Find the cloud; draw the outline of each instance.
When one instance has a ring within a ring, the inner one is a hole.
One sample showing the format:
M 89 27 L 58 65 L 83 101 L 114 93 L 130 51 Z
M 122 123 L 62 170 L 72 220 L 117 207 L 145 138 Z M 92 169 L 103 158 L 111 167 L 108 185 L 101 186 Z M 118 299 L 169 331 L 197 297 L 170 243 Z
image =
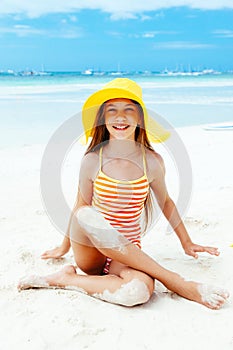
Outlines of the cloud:
M 151 16 L 146 15 L 142 14 L 140 18 L 142 20 L 140 21 L 145 21 L 153 19 Z
M 233 30 L 215 30 L 213 33 L 216 37 L 225 38 L 233 38 Z
M 154 44 L 153 49 L 177 50 L 178 49 L 206 49 L 215 47 L 215 45 L 202 43 L 189 42 L 185 41 L 171 41 L 167 42 L 159 42 Z
M 157 19 L 160 18 L 164 18 L 165 16 L 164 12 L 161 11 L 161 12 L 155 14 L 155 18 Z
M 136 19 L 139 17 L 134 14 L 129 12 L 118 12 L 111 14 L 110 19 L 114 21 L 120 20 L 121 18 L 121 20 L 132 19 Z
M 19 25 L 14 25 L 14 28 L 17 29 L 22 30 L 26 30 L 30 29 L 30 26 L 21 24 L 17 24 Z
M 31 35 L 46 35 L 46 33 L 44 30 L 38 29 L 33 28 L 27 25 L 15 25 L 11 27 L 0 27 L 0 35 L 3 34 L 13 34 L 19 37 L 25 37 Z
M 154 38 L 155 36 L 164 35 L 176 35 L 180 33 L 176 31 L 164 31 L 160 30 L 162 31 L 155 31 L 147 32 L 142 34 L 141 37 L 146 38 Z
M 72 29 L 68 29 L 60 31 L 61 32 L 53 31 L 52 33 L 48 34 L 51 37 L 56 37 L 69 39 L 73 39 L 83 37 L 82 29 L 81 31 L 77 30 L 77 28 L 74 29 L 70 28 Z
M 139 18 L 136 16 L 148 11 L 156 11 L 167 8 L 184 6 L 195 9 L 214 10 L 218 9 L 233 8 L 233 0 L 165 0 L 167 1 L 159 0 L 158 1 L 152 0 L 143 1 L 127 0 L 119 0 L 115 1 L 105 0 L 59 0 L 33 1 L 23 0 L 1 0 L 0 14 L 13 14 L 11 15 L 23 14 L 32 18 L 53 13 L 74 13 L 78 11 L 86 9 L 95 10 L 99 10 L 110 14 L 113 20 L 122 19 L 132 19 Z
M 19 37 L 36 36 L 44 36 L 53 38 L 57 37 L 62 38 L 72 39 L 82 37 L 83 35 L 83 30 L 80 28 L 75 27 L 75 28 L 70 27 L 68 28 L 61 28 L 58 30 L 50 30 L 40 29 L 34 28 L 28 25 L 26 25 L 18 24 L 11 27 L 0 27 L 0 35 L 11 34 L 15 35 Z
M 122 38 L 126 35 L 124 33 L 120 32 L 112 31 L 107 32 L 108 35 L 118 38 Z
M 155 33 L 145 33 L 141 36 L 144 38 L 154 38 L 155 37 Z
M 73 15 L 70 15 L 69 18 L 70 21 L 73 22 L 77 22 L 77 17 Z
M 164 35 L 176 35 L 181 33 L 177 31 L 166 31 L 160 30 L 162 31 L 152 31 L 141 33 L 131 33 L 119 32 L 111 31 L 107 32 L 108 35 L 121 38 L 125 37 L 139 39 L 143 38 L 146 39 L 152 39 L 157 36 Z
M 62 18 L 61 21 L 62 24 L 68 24 L 70 22 L 77 22 L 77 17 L 73 15 L 70 15 L 65 18 Z

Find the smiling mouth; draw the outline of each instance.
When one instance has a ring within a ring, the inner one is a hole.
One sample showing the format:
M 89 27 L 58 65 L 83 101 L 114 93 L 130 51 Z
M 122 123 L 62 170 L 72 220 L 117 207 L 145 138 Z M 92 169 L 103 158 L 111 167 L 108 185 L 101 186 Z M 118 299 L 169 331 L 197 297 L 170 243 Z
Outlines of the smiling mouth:
M 116 130 L 125 130 L 130 126 L 128 125 L 113 125 L 112 127 Z

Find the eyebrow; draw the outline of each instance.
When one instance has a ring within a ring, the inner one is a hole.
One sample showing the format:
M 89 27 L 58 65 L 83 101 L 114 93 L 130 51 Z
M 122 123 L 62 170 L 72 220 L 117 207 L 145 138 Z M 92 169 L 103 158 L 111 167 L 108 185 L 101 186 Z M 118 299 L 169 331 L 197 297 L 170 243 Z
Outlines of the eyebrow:
M 115 106 L 117 105 L 113 103 L 109 103 L 111 104 L 106 104 L 106 107 Z M 136 104 L 132 103 L 129 103 L 124 106 L 133 106 Z

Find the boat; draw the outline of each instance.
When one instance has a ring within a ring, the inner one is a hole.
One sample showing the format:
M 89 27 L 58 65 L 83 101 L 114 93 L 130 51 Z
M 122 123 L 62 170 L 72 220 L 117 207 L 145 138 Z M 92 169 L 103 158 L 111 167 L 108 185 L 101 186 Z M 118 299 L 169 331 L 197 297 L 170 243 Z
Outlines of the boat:
M 87 69 L 80 74 L 85 75 L 89 76 L 93 75 L 93 70 L 91 69 Z

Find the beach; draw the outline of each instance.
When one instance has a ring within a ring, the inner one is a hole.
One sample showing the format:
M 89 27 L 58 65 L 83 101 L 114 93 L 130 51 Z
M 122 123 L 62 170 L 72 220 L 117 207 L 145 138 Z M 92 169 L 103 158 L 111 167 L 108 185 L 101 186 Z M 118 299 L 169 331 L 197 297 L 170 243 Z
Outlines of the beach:
M 233 349 L 232 314 L 233 275 L 231 268 L 233 264 L 232 210 L 233 204 L 233 175 L 231 156 L 233 143 L 232 130 L 223 131 L 208 131 L 198 122 L 175 126 L 175 132 L 187 153 L 192 169 L 190 195 L 184 210 L 181 214 L 190 235 L 195 243 L 219 247 L 220 257 L 214 257 L 200 252 L 198 260 L 185 255 L 175 234 L 169 231 L 165 220 L 161 217 L 143 239 L 143 249 L 160 264 L 180 274 L 187 279 L 220 286 L 229 290 L 231 295 L 222 309 L 216 311 L 182 298 L 170 292 L 157 281 L 152 298 L 145 304 L 130 308 L 107 303 L 76 291 L 59 289 L 34 289 L 18 292 L 17 287 L 18 280 L 25 275 L 45 275 L 56 271 L 69 264 L 75 264 L 71 250 L 64 258 L 56 260 L 41 260 L 40 255 L 46 250 L 60 244 L 63 237 L 50 220 L 42 201 L 40 185 L 41 163 L 45 149 L 51 135 L 67 118 L 75 114 L 83 101 L 84 95 L 79 95 L 78 101 L 73 99 L 71 92 L 63 102 L 64 91 L 60 92 L 56 91 L 56 102 L 47 91 L 43 98 L 40 91 L 31 99 L 22 86 L 18 91 L 14 89 L 8 91 L 1 87 L 2 94 L 0 104 L 9 119 L 1 119 L 3 137 L 0 150 L 1 174 L 1 201 L 0 224 L 1 236 L 0 259 L 0 298 L 1 312 L 0 347 L 5 350 L 17 348 L 38 350 L 51 349 L 88 349 L 93 350 L 109 348 L 115 350 L 128 348 L 137 350 L 158 348 L 164 350 L 172 348 L 176 350 L 197 349 L 228 350 Z M 86 149 L 82 145 L 75 143 L 64 160 L 62 171 L 62 186 L 67 203 L 71 208 L 75 199 L 78 181 L 78 171 L 81 157 Z M 179 181 L 179 168 L 166 147 L 154 145 L 154 147 L 164 158 L 167 171 L 166 181 L 169 192 L 175 201 L 183 189 Z M 226 93 L 224 107 L 219 94 L 218 101 L 208 100 L 203 106 L 199 101 L 189 110 L 221 110 L 229 114 L 222 121 L 230 120 L 232 109 L 232 102 Z M 174 109 L 175 99 L 172 106 L 157 103 L 159 114 L 169 114 L 187 110 L 189 102 L 185 105 L 183 99 L 178 109 Z M 94 89 L 97 85 L 86 87 L 85 94 Z M 203 123 L 209 123 L 212 117 L 209 113 Z M 153 105 L 150 99 L 148 90 L 147 98 L 151 109 Z M 214 123 L 222 120 L 213 119 Z

